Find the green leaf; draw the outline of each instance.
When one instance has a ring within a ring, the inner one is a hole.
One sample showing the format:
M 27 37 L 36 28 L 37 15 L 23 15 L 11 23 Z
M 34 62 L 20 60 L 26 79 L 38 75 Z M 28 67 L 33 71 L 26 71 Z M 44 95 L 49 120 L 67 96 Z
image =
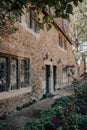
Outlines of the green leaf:
M 40 14 L 41 12 L 42 14 L 42 8 L 38 8 L 37 12 Z
M 73 10 L 73 8 L 71 4 L 68 4 L 66 12 L 70 14 L 72 14 Z
M 62 14 L 62 18 L 67 19 L 69 19 L 69 15 L 67 14 L 63 15 Z
M 38 28 L 44 30 L 44 24 L 42 23 L 38 23 Z
M 60 3 L 63 4 L 65 3 L 65 0 L 60 0 Z
M 58 18 L 56 17 L 61 17 L 61 15 L 60 10 L 56 10 L 55 13 L 56 14 L 55 17 Z
M 48 32 L 51 28 L 51 24 L 46 24 L 46 28 Z

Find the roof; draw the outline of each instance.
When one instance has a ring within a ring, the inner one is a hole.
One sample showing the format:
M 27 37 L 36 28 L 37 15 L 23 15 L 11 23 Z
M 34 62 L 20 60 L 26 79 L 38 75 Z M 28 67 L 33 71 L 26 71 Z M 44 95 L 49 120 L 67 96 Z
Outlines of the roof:
M 71 44 L 73 44 L 71 40 L 67 34 L 66 36 L 66 34 L 63 30 L 54 19 L 52 23 L 53 24 L 55 28 L 61 32 L 66 38 L 69 42 Z M 45 10 L 43 10 L 43 13 L 47 16 L 50 14 Z

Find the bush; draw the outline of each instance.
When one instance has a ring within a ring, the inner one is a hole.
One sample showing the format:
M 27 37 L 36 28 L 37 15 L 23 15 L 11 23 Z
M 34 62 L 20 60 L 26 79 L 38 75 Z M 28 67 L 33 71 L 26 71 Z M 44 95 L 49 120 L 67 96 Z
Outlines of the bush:
M 79 100 L 79 98 L 85 102 L 87 103 L 87 83 L 84 84 L 78 88 L 76 98 L 78 98 Z
M 76 125 L 78 125 L 78 129 L 83 130 L 87 130 L 87 115 L 77 115 L 76 118 L 76 123 L 75 121 Z
M 50 108 L 45 111 L 41 113 L 42 114 L 38 116 L 38 120 L 37 118 L 34 122 L 27 123 L 24 128 L 23 130 L 87 130 L 87 83 L 83 85 L 77 90 L 77 92 L 75 96 L 70 96 L 62 97 L 58 99 L 55 100 L 55 101 Z
M 84 84 L 78 88 L 76 98 L 74 102 L 75 102 L 75 104 L 77 107 L 78 108 L 77 111 L 78 112 L 84 115 L 85 114 L 87 114 L 87 83 Z
M 67 97 L 62 97 L 58 99 L 56 99 L 54 103 L 53 102 L 52 107 L 59 106 L 63 106 L 63 107 L 68 105 L 68 104 L 72 98 L 72 96 L 65 96 Z

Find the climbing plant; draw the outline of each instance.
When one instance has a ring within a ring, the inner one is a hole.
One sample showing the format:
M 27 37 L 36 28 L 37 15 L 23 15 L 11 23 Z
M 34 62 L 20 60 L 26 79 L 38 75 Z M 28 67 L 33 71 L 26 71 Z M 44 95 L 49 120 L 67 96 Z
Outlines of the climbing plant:
M 51 24 L 50 24 L 53 20 L 54 18 L 61 17 L 67 19 L 69 18 L 69 14 L 72 14 L 73 12 L 73 8 L 72 4 L 74 4 L 76 7 L 78 4 L 78 2 L 82 2 L 84 0 L 7 0 L 9 1 L 5 0 L 1 0 L 3 1 L 0 1 L 0 28 L 5 27 L 8 27 L 6 26 L 10 21 L 10 25 L 14 24 L 15 20 L 17 17 L 18 16 L 23 14 L 24 12 L 24 8 L 29 5 L 30 5 L 32 9 L 36 11 L 37 15 L 38 14 L 36 18 L 34 18 L 37 22 L 39 27 L 42 29 L 44 29 L 44 24 L 47 24 L 48 31 L 51 27 Z M 50 15 L 43 15 L 43 16 L 40 20 L 39 15 L 39 14 L 43 13 L 44 9 L 45 11 L 49 10 L 50 7 L 54 8 L 54 13 Z M 9 28 L 5 28 L 7 29 Z

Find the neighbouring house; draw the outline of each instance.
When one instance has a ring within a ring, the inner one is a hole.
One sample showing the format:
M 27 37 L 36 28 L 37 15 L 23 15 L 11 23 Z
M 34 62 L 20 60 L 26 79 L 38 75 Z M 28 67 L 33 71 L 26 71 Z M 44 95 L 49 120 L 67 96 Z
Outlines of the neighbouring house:
M 59 88 L 65 87 L 65 86 L 70 84 L 71 82 L 67 75 L 68 72 L 67 65 L 74 65 L 76 74 L 75 73 L 76 78 L 78 76 L 77 71 L 77 66 L 72 50 L 72 43 L 69 37 L 68 25 L 68 21 L 60 18 L 59 19 L 55 19 L 53 23 L 52 22 L 52 27 L 50 31 L 47 31 L 45 28 L 44 31 L 40 30 L 39 32 L 37 25 L 33 19 L 32 20 L 32 15 L 34 15 L 34 12 L 28 8 L 28 9 L 25 10 L 25 14 L 21 17 L 21 22 L 17 25 L 19 26 L 18 31 L 12 34 L 6 34 L 5 36 L 1 37 L 0 38 L 0 115 L 6 112 L 7 113 L 15 111 L 17 106 L 20 105 L 24 104 L 29 101 L 35 98 L 41 98 L 43 94 L 51 94 L 55 92 Z

